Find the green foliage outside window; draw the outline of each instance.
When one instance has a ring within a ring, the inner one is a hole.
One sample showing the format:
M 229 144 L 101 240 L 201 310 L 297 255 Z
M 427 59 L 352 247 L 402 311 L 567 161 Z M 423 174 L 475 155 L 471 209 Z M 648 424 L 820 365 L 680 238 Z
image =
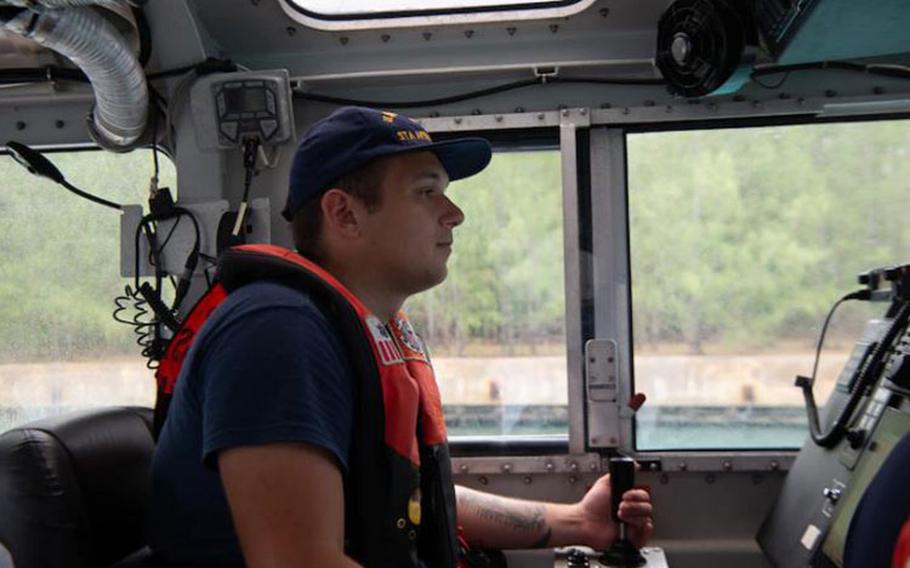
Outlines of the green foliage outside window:
M 695 354 L 715 345 L 769 346 L 783 339 L 814 340 L 797 322 L 819 322 L 834 299 L 855 286 L 855 273 L 870 267 L 909 260 L 910 230 L 904 219 L 910 195 L 905 184 L 910 177 L 910 122 L 880 122 L 629 135 L 628 143 L 635 349 L 676 342 Z M 466 221 L 456 232 L 447 282 L 411 300 L 406 308 L 437 354 L 561 354 L 564 342 L 563 245 L 559 155 L 557 151 L 500 153 L 482 175 L 452 184 L 448 194 L 466 212 Z M 0 159 L 5 188 L 0 194 L 0 361 L 136 354 L 131 330 L 112 321 L 113 300 L 126 282 L 119 277 L 119 219 L 117 213 L 77 198 L 48 181 L 33 178 L 7 157 Z M 102 197 L 126 203 L 143 203 L 152 167 L 150 153 L 67 152 L 51 156 L 71 182 Z M 164 158 L 165 184 L 174 185 L 173 166 Z
M 857 287 L 856 274 L 872 267 L 910 261 L 910 225 L 905 221 L 910 199 L 910 121 L 891 121 L 743 129 L 639 134 L 628 136 L 631 253 L 636 350 L 654 348 L 664 344 L 685 344 L 689 352 L 699 354 L 709 349 L 763 349 L 785 340 L 798 340 L 812 346 L 817 334 L 808 331 L 819 324 L 835 299 Z M 855 312 L 859 320 L 868 316 L 867 312 Z
M 126 280 L 120 278 L 120 213 L 77 197 L 48 180 L 31 176 L 8 156 L 1 156 L 0 173 L 4 182 L 0 197 L 0 349 L 0 361 L 57 360 L 99 358 L 113 354 L 137 354 L 131 329 L 112 320 L 113 297 L 122 294 Z M 90 193 L 119 203 L 140 204 L 147 200 L 149 178 L 154 170 L 149 150 L 120 155 L 96 150 L 47 154 L 71 183 Z M 161 156 L 161 185 L 175 186 L 175 169 L 166 157 Z
M 436 353 L 460 354 L 473 345 L 484 353 L 500 354 L 558 349 L 563 340 L 563 284 L 560 175 L 558 151 L 500 154 L 484 174 L 453 185 L 449 196 L 466 211 L 466 223 L 457 231 L 449 278 L 443 286 L 413 299 L 407 307 Z M 0 252 L 0 338 L 0 361 L 56 360 L 102 358 L 111 355 L 138 356 L 131 329 L 112 321 L 113 301 L 128 281 L 119 277 L 119 214 L 78 198 L 49 181 L 30 176 L 8 156 L 0 161 L 6 187 L 0 194 Z M 149 152 L 135 152 L 125 155 L 88 151 L 49 154 L 70 182 L 101 197 L 124 203 L 144 203 L 152 167 Z M 175 186 L 173 165 L 162 157 L 162 185 Z
M 453 184 L 447 194 L 465 212 L 465 223 L 456 230 L 448 278 L 442 285 L 412 299 L 406 307 L 436 354 L 460 355 L 469 354 L 494 355 L 535 354 L 561 352 L 564 345 L 564 278 L 560 155 L 557 151 L 498 153 L 488 168 L 479 175 Z

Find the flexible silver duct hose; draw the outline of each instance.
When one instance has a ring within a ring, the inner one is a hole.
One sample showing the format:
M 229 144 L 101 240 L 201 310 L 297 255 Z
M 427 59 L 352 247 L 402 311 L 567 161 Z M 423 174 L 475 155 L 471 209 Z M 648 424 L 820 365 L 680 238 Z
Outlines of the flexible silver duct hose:
M 112 149 L 125 149 L 142 135 L 146 125 L 148 109 L 148 88 L 143 70 L 122 35 L 106 20 L 91 8 L 77 7 L 64 10 L 51 10 L 40 13 L 25 11 L 8 22 L 5 27 L 11 32 L 36 41 L 40 44 L 67 57 L 81 69 L 90 80 L 95 95 L 95 105 L 89 122 L 90 135 L 101 145 Z

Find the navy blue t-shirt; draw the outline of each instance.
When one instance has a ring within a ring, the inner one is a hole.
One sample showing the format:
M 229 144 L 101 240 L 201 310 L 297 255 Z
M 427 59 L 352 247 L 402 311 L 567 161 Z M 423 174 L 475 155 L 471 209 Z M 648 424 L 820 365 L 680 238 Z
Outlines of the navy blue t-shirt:
M 243 560 L 217 467 L 217 453 L 226 448 L 282 442 L 307 442 L 325 449 L 335 456 L 343 474 L 346 470 L 352 432 L 352 397 L 353 373 L 332 324 L 304 293 L 272 283 L 258 282 L 234 291 L 207 320 L 187 355 L 152 463 L 152 503 L 149 522 L 149 544 L 163 559 L 181 563 L 242 567 Z

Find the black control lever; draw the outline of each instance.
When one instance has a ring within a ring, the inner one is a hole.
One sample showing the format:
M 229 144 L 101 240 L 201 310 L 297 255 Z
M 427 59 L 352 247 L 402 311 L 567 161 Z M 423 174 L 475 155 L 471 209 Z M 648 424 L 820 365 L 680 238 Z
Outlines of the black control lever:
M 630 457 L 613 457 L 609 461 L 612 504 L 611 511 L 612 517 L 618 528 L 618 537 L 611 546 L 601 557 L 600 562 L 608 566 L 627 567 L 635 567 L 644 565 L 646 560 L 639 551 L 627 538 L 627 525 L 619 519 L 618 510 L 624 493 L 634 487 L 635 463 Z

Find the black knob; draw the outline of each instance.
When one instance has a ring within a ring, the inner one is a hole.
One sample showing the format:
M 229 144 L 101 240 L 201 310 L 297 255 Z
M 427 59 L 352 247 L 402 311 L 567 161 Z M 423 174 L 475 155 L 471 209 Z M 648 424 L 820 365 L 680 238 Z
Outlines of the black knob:
M 840 488 L 824 488 L 822 493 L 825 498 L 831 501 L 832 504 L 836 504 L 839 500 L 841 496 L 842 492 Z
M 858 429 L 852 429 L 847 432 L 846 437 L 852 449 L 859 449 L 863 444 L 865 440 L 866 431 L 863 429 L 856 428 Z
M 590 563 L 587 554 L 576 548 L 574 548 L 569 551 L 567 558 L 567 566 L 571 568 L 582 568 L 589 567 Z

